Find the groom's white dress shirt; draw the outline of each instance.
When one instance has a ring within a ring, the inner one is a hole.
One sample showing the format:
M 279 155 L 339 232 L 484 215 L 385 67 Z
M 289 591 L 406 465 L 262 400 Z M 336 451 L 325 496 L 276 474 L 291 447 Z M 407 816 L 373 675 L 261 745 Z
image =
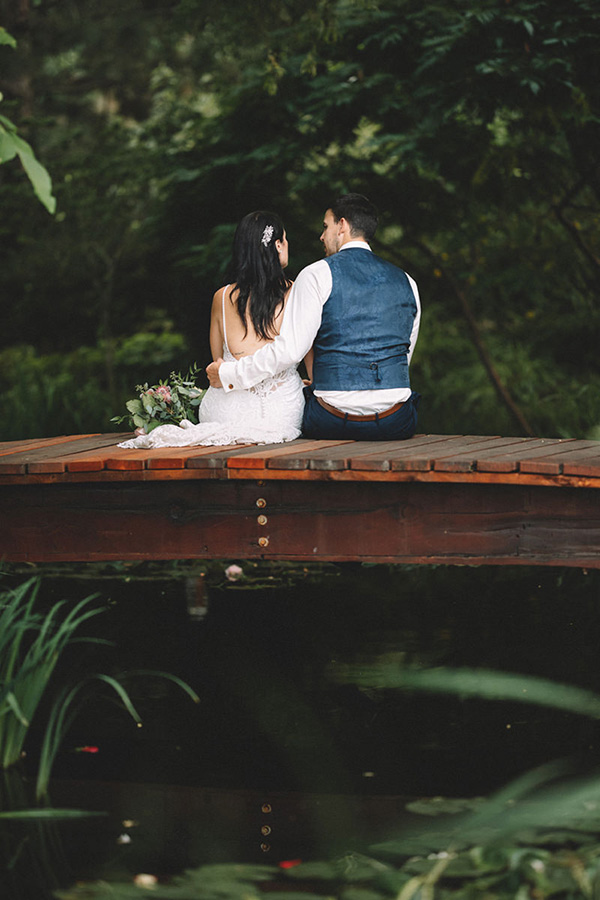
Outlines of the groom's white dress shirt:
M 294 284 L 287 302 L 279 335 L 270 343 L 257 350 L 253 355 L 221 364 L 219 374 L 224 390 L 247 389 L 263 380 L 299 363 L 311 348 L 321 323 L 323 306 L 330 296 L 332 288 L 332 277 L 329 265 L 324 258 L 308 266 L 301 271 Z M 323 400 L 343 412 L 360 415 L 382 412 L 399 402 L 407 400 L 411 394 L 411 388 L 356 391 L 315 391 Z M 411 334 L 408 355 L 409 364 L 418 337 L 421 309 L 417 285 L 411 277 L 407 276 L 415 298 L 417 311 Z M 343 245 L 339 252 L 354 247 L 371 250 L 365 241 L 350 241 Z

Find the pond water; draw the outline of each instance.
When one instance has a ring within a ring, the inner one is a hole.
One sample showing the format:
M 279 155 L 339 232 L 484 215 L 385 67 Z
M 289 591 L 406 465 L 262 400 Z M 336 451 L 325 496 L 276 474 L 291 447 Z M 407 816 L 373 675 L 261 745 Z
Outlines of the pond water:
M 489 793 L 535 765 L 560 757 L 576 756 L 585 767 L 596 763 L 598 728 L 593 720 L 544 706 L 359 686 L 335 677 L 343 664 L 490 669 L 538 676 L 600 692 L 597 652 L 600 636 L 599 574 L 571 569 L 361 566 L 352 564 L 306 567 L 238 562 L 242 575 L 226 561 L 205 566 L 182 563 L 66 569 L 40 566 L 43 604 L 95 594 L 107 610 L 84 628 L 112 644 L 75 644 L 63 654 L 55 674 L 56 683 L 79 679 L 92 672 L 121 675 L 144 724 L 140 729 L 107 692 L 90 694 L 61 745 L 50 790 L 52 804 L 107 813 L 101 818 L 52 827 L 53 848 L 38 872 L 19 875 L 19 858 L 27 860 L 16 834 L 32 848 L 31 825 L 14 825 L 2 843 L 15 899 L 49 897 L 53 879 L 131 877 L 139 871 L 166 874 L 211 861 L 274 862 L 323 857 L 380 840 L 411 815 L 406 802 L 423 797 L 471 798 Z M 20 779 L 35 772 L 44 714 L 32 726 Z M 201 697 L 197 706 L 174 685 L 156 676 L 131 674 L 137 670 L 170 671 L 186 681 Z M 22 582 L 25 573 L 14 568 L 3 583 Z

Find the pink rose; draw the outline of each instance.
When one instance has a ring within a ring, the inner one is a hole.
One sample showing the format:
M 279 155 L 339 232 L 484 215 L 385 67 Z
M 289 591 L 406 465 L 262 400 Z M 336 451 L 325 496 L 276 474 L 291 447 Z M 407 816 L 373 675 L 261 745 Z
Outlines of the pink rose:
M 235 564 L 230 564 L 225 570 L 225 574 L 226 578 L 230 581 L 237 581 L 243 574 L 243 569 L 239 566 Z
M 167 385 L 161 385 L 151 390 L 148 392 L 156 395 L 166 403 L 168 404 L 172 402 L 172 399 L 170 389 Z

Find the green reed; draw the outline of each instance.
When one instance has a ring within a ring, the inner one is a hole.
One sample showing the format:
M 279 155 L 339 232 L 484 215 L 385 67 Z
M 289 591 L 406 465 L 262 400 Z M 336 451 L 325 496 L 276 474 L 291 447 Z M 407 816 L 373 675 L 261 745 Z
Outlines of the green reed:
M 50 776 L 55 758 L 64 737 L 76 717 L 79 710 L 89 697 L 90 689 L 100 684 L 109 687 L 117 696 L 126 711 L 141 729 L 143 723 L 126 690 L 117 678 L 96 672 L 74 685 L 63 687 L 52 704 L 42 744 L 36 782 L 36 800 L 40 802 L 46 798 Z M 173 674 L 154 670 L 139 670 L 127 673 L 128 681 L 133 677 L 159 677 L 171 681 L 184 691 L 195 703 L 199 703 L 199 697 L 187 683 Z
M 103 611 L 101 607 L 89 607 L 98 595 L 89 595 L 69 609 L 66 601 L 58 601 L 46 613 L 38 613 L 35 608 L 41 582 L 34 578 L 13 589 L 0 593 L 0 769 L 7 769 L 19 762 L 30 726 L 46 690 L 57 663 L 66 646 L 79 640 L 102 645 L 109 642 L 99 638 L 73 636 L 75 631 L 86 622 Z M 36 798 L 38 802 L 45 798 L 53 764 L 60 745 L 82 704 L 99 685 L 110 689 L 140 728 L 143 722 L 119 678 L 94 672 L 73 685 L 63 686 L 51 703 L 41 749 L 36 782 Z M 127 673 L 127 677 L 160 677 L 173 682 L 197 703 L 199 698 L 189 685 L 171 673 L 141 670 Z
M 65 601 L 59 601 L 44 614 L 34 610 L 40 584 L 38 579 L 31 579 L 17 587 L 0 593 L 0 768 L 6 769 L 18 762 L 23 752 L 23 746 L 31 723 L 62 652 L 68 643 L 72 641 L 74 632 L 84 623 L 101 612 L 102 608 L 89 608 L 94 596 L 87 597 L 67 611 Z

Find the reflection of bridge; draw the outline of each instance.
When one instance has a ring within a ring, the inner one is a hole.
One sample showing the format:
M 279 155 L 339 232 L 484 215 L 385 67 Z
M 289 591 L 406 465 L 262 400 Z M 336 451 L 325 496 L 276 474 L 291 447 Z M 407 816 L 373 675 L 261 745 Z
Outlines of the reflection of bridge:
M 550 439 L 423 435 L 401 443 L 379 443 L 301 440 L 281 445 L 157 450 L 122 450 L 115 445 L 122 436 L 113 434 L 30 440 L 0 444 L 0 559 L 18 561 L 203 558 L 305 560 L 349 560 L 404 563 L 511 564 L 563 565 L 600 568 L 600 442 Z

